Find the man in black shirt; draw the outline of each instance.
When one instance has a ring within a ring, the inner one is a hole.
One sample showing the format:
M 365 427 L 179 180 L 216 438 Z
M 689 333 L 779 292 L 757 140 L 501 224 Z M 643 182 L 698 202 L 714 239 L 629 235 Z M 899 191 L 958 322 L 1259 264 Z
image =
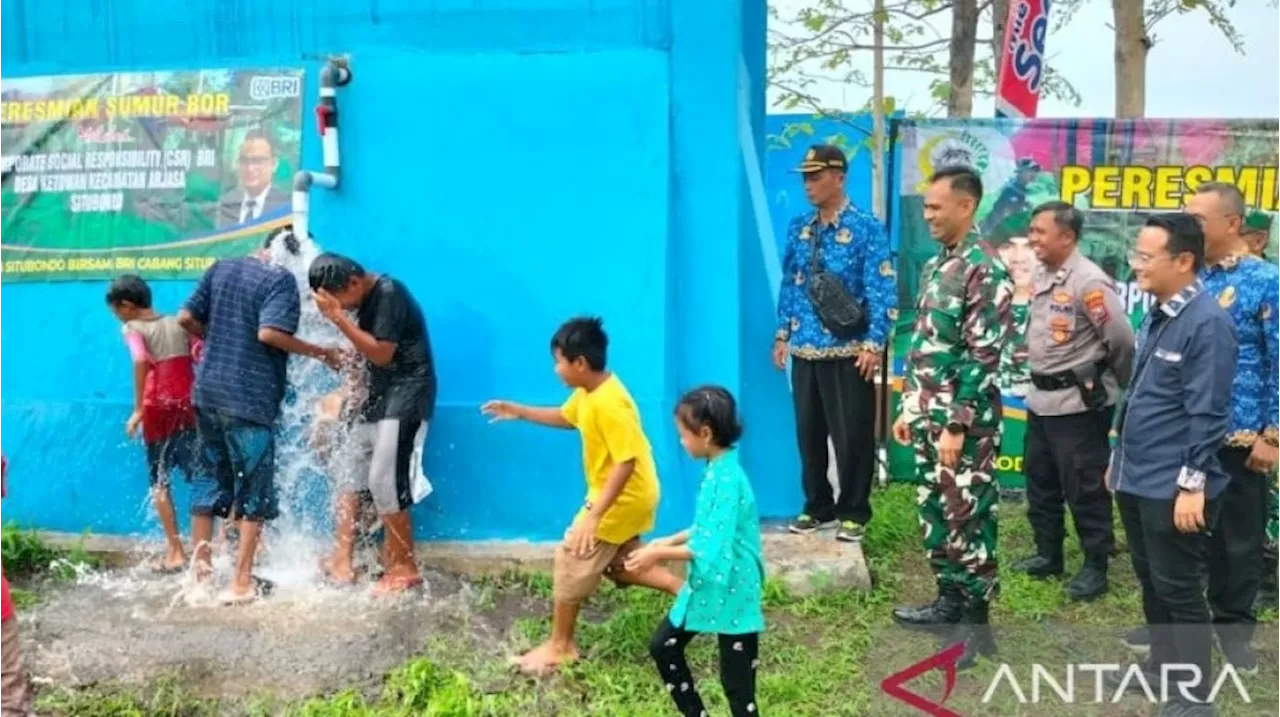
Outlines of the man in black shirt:
M 423 583 L 414 559 L 412 527 L 408 508 L 430 490 L 422 469 L 422 447 L 435 404 L 436 380 L 428 332 L 422 310 L 402 282 L 388 276 L 370 273 L 348 257 L 327 253 L 314 259 L 308 274 L 317 308 L 351 341 L 367 363 L 367 386 L 349 447 L 350 467 L 339 480 L 337 547 L 323 568 L 330 580 L 345 583 L 355 582 L 352 561 L 360 490 L 368 490 L 385 529 L 384 574 L 374 589 L 377 594 L 395 594 Z M 355 322 L 346 311 L 356 309 Z

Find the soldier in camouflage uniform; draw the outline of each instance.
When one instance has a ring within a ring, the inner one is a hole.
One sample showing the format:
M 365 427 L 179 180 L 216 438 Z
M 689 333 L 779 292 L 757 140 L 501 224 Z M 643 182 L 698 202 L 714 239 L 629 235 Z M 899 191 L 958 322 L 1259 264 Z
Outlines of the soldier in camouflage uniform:
M 914 446 L 918 489 L 918 517 L 923 530 L 925 548 L 937 580 L 938 597 L 931 605 L 895 608 L 893 618 L 904 627 L 945 633 L 947 642 L 964 641 L 966 649 L 957 666 L 963 670 L 973 665 L 978 654 L 993 655 L 996 647 L 988 622 L 989 604 L 997 591 L 997 527 L 998 487 L 994 474 L 1003 409 L 995 376 L 1012 329 L 1013 280 L 994 249 L 973 232 L 974 212 L 982 197 L 981 179 L 968 168 L 945 168 L 934 174 L 925 198 L 925 216 L 932 234 L 943 246 L 942 251 L 925 265 L 906 370 L 902 410 L 892 429 L 896 440 Z

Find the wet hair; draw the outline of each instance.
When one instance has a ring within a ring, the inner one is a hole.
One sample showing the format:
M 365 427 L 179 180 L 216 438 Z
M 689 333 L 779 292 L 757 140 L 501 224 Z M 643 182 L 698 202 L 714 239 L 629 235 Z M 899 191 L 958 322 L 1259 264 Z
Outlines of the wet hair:
M 929 181 L 932 184 L 945 180 L 949 182 L 949 187 L 953 190 L 973 197 L 976 204 L 980 204 L 983 197 L 983 188 L 981 178 L 973 169 L 965 166 L 951 166 L 941 168 L 934 172 Z
M 1077 241 L 1082 237 L 1084 219 L 1082 213 L 1072 205 L 1062 201 L 1049 201 L 1039 205 L 1032 210 L 1031 216 L 1035 217 L 1044 212 L 1051 212 L 1054 223 L 1061 229 L 1067 229 L 1071 231 Z
M 563 323 L 551 338 L 550 345 L 553 352 L 558 350 L 568 362 L 582 357 L 593 371 L 606 370 L 608 339 L 602 327 L 602 319 L 595 317 L 577 317 Z
M 337 292 L 346 288 L 352 280 L 365 276 L 366 271 L 359 263 L 345 256 L 328 252 L 318 255 L 310 266 L 308 272 L 309 285 L 313 291 L 324 290 L 330 292 Z
M 675 412 L 677 417 L 686 428 L 695 431 L 705 427 L 710 429 L 713 443 L 721 448 L 731 448 L 740 438 L 744 430 L 739 419 L 735 399 L 727 389 L 713 385 L 707 385 L 692 390 L 684 394 L 678 403 Z
M 1239 187 L 1232 183 L 1215 181 L 1199 184 L 1194 194 L 1215 194 L 1226 206 L 1229 213 L 1239 217 L 1244 220 L 1247 209 L 1244 197 Z
M 1189 253 L 1194 257 L 1193 268 L 1197 273 L 1204 264 L 1205 241 L 1203 231 L 1198 221 L 1190 215 L 1181 213 L 1163 213 L 1149 216 L 1144 226 L 1163 229 L 1167 234 L 1166 250 L 1173 258 L 1183 253 Z
M 286 250 L 289 254 L 295 257 L 299 256 L 300 245 L 298 240 L 294 233 L 292 223 L 278 228 L 269 233 L 265 239 L 263 245 L 263 249 L 270 250 L 273 245 L 277 240 L 282 239 Z
M 128 274 L 120 276 L 113 280 L 106 293 L 106 303 L 110 306 L 117 306 L 124 302 L 128 302 L 141 309 L 149 309 L 152 305 L 152 295 L 148 284 L 139 275 Z

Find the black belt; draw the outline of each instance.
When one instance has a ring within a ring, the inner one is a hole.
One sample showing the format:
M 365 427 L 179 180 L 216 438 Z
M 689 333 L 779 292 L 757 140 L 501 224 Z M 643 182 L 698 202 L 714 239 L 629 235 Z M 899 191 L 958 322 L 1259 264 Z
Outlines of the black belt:
M 1072 370 L 1067 370 L 1052 374 L 1036 373 L 1031 373 L 1031 382 L 1037 389 L 1048 391 L 1060 390 L 1077 387 L 1079 383 L 1076 373 Z M 1099 361 L 1097 365 L 1097 375 L 1101 377 L 1107 366 L 1106 361 Z

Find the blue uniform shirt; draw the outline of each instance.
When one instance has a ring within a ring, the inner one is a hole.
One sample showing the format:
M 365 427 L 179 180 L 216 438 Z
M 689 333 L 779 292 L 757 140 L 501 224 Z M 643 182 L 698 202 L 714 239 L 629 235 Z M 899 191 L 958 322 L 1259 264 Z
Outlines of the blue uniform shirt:
M 196 368 L 193 402 L 198 409 L 218 411 L 242 420 L 266 426 L 274 425 L 285 389 L 287 354 L 258 341 L 258 330 L 268 327 L 292 334 L 297 330 L 300 313 L 299 289 L 293 275 L 284 268 L 271 266 L 253 257 L 219 260 L 206 271 L 184 308 L 205 327 L 203 358 Z
M 884 350 L 897 315 L 895 271 L 890 256 L 889 241 L 882 223 L 873 216 L 846 202 L 831 224 L 820 223 L 817 210 L 796 218 L 790 223 L 782 266 L 782 278 L 777 311 L 778 323 L 776 338 L 788 341 L 792 356 L 808 359 L 851 357 L 865 349 Z M 821 323 L 807 294 L 805 284 L 811 274 L 811 260 L 816 242 L 821 242 L 821 263 L 824 268 L 840 277 L 852 297 L 863 300 L 867 318 L 867 327 L 849 341 L 836 338 Z
M 1229 480 L 1217 457 L 1230 421 L 1231 392 L 1236 362 L 1235 326 L 1198 281 L 1148 312 L 1139 330 L 1134 373 L 1119 423 L 1119 436 L 1111 460 L 1111 481 L 1115 490 L 1147 498 L 1168 500 L 1176 497 L 1180 485 L 1202 485 L 1207 498 L 1215 498 Z
M 1280 271 L 1274 264 L 1250 255 L 1232 255 L 1216 265 L 1205 269 L 1202 278 L 1206 290 L 1234 320 L 1238 342 L 1238 355 L 1232 392 L 1231 423 L 1226 442 L 1229 446 L 1250 447 L 1260 435 L 1275 439 L 1280 422 L 1280 362 L 1277 357 L 1280 316 L 1277 312 L 1277 301 L 1280 294 Z

